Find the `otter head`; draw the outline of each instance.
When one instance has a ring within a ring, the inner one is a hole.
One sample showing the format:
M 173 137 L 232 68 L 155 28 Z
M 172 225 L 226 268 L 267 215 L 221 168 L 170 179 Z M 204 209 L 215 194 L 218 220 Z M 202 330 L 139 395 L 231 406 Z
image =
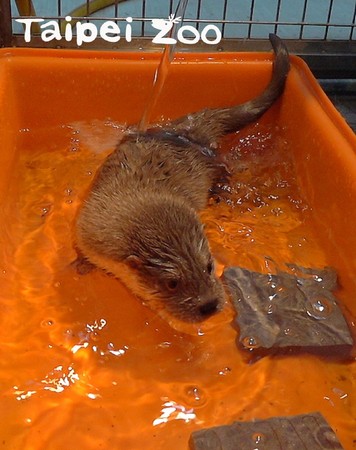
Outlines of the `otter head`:
M 164 309 L 180 320 L 190 322 L 198 322 L 204 320 L 221 309 L 224 301 L 224 289 L 214 270 L 214 263 L 202 225 L 196 212 L 180 198 L 156 196 L 145 203 L 144 208 L 138 207 L 134 216 L 131 221 L 128 242 L 127 255 L 123 262 L 127 267 L 130 276 L 119 276 L 131 289 L 135 293 L 154 309 Z

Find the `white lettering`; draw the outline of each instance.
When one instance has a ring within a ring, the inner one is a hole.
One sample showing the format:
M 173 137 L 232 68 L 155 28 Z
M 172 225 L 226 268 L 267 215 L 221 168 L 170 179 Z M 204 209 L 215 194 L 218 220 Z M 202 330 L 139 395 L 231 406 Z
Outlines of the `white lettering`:
M 21 23 L 25 25 L 25 31 L 24 36 L 25 42 L 30 42 L 31 40 L 31 27 L 32 23 L 41 22 L 45 21 L 43 20 L 45 19 L 15 19 L 16 22 Z
M 100 28 L 100 37 L 109 42 L 118 42 L 120 39 L 120 29 L 118 25 L 113 21 L 107 21 L 103 23 L 103 24 Z M 109 34 L 114 35 L 116 36 L 109 36 Z
M 83 42 L 88 42 L 86 43 L 93 42 L 96 38 L 98 33 L 97 29 L 95 25 L 91 23 L 85 23 L 77 22 L 76 26 L 77 34 L 77 46 L 81 46 Z M 86 32 L 88 31 L 90 32 L 87 36 Z
M 177 35 L 178 39 L 181 43 L 188 44 L 195 44 L 199 41 L 200 37 L 199 31 L 197 30 L 192 26 L 186 25 L 187 26 L 182 26 L 178 31 Z M 184 31 L 188 31 L 194 35 L 194 38 L 192 39 L 185 38 L 183 35 Z
M 65 39 L 68 43 L 69 42 L 71 41 L 73 37 L 72 28 L 72 24 L 70 23 L 72 19 L 71 16 L 66 16 L 65 19 L 68 22 L 65 27 Z
M 213 25 L 208 25 L 206 26 L 205 26 L 201 33 L 201 38 L 204 43 L 212 45 L 217 44 L 221 41 L 222 35 L 221 31 L 220 30 L 217 26 Z M 207 34 L 210 30 L 214 31 L 216 35 L 215 39 L 208 39 Z
M 127 17 L 126 20 L 128 22 L 126 26 L 125 37 L 125 38 L 127 42 L 131 42 L 132 40 L 132 28 L 131 23 L 133 22 L 133 18 L 131 17 Z
M 49 42 L 55 39 L 57 40 L 61 40 L 62 38 L 60 31 L 60 28 L 58 22 L 53 20 L 48 22 L 47 23 L 40 26 L 41 29 L 52 27 L 54 28 L 42 31 L 41 36 L 42 40 L 45 42 Z
M 178 24 L 183 19 L 180 17 L 176 17 L 172 14 L 166 19 L 152 19 L 152 27 L 159 31 L 152 41 L 152 43 L 161 45 L 174 44 L 178 41 L 184 44 L 190 45 L 195 44 L 201 39 L 205 44 L 213 45 L 219 43 L 222 38 L 221 30 L 215 25 L 207 25 L 202 29 L 201 33 L 191 25 L 187 25 L 183 26 L 178 30 L 176 38 L 171 37 L 174 30 L 174 24 Z M 40 26 L 42 30 L 41 37 L 44 42 L 49 42 L 53 40 L 60 40 L 63 38 L 69 43 L 73 38 L 73 20 L 71 16 L 66 16 L 61 27 L 56 19 L 49 21 Z M 76 35 L 77 45 L 80 46 L 84 43 L 89 43 L 94 41 L 98 35 L 98 28 L 92 23 L 86 23 L 76 22 Z M 119 41 L 121 32 L 119 25 L 115 22 L 110 20 L 103 23 L 100 27 L 99 32 L 102 39 L 111 43 L 115 43 Z M 24 25 L 24 39 L 26 43 L 31 42 L 31 27 L 33 23 L 44 22 L 43 18 L 28 18 L 26 19 L 15 19 L 15 21 Z M 133 17 L 126 17 L 125 39 L 128 43 L 132 41 L 132 29 Z M 64 36 L 61 35 L 61 29 L 64 34 Z
M 167 38 L 163 36 L 165 36 L 170 32 L 173 26 L 173 21 L 169 20 L 159 19 L 152 19 L 152 27 L 161 31 L 156 35 L 152 41 L 152 43 L 157 44 L 164 44 L 162 45 L 170 44 L 174 44 L 178 41 L 172 38 Z

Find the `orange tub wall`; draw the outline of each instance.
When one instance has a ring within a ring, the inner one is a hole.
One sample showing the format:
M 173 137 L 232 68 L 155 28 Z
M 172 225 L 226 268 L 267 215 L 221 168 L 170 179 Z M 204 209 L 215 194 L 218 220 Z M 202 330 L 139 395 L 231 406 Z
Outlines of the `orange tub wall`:
M 150 93 L 153 75 L 159 56 L 155 54 L 148 54 L 97 52 L 42 50 L 2 50 L 2 75 L 1 94 L 6 113 L 1 118 L 3 148 L 8 146 L 11 150 L 1 152 L 8 165 L 13 155 L 13 141 L 19 129 L 32 129 L 37 127 L 52 126 L 83 120 L 104 120 L 109 117 L 119 123 L 131 124 L 139 121 Z M 329 101 L 303 62 L 297 58 L 293 58 L 293 66 L 283 98 L 279 103 L 280 108 L 274 108 L 267 114 L 274 115 L 277 123 L 286 130 L 285 134 L 295 158 L 301 186 L 309 204 L 313 207 L 325 246 L 338 249 L 340 269 L 346 266 L 356 274 L 356 234 L 353 227 L 356 222 L 356 140 L 355 135 Z M 270 78 L 270 55 L 257 55 L 245 53 L 240 57 L 235 54 L 178 55 L 156 106 L 157 115 L 153 114 L 152 121 L 176 117 L 201 108 L 225 106 L 243 102 L 258 94 Z
M 223 424 L 221 417 L 231 421 L 308 412 L 297 399 L 309 397 L 311 407 L 320 408 L 336 432 L 346 450 L 355 448 L 356 430 L 355 362 L 340 365 L 335 386 L 348 392 L 342 416 L 335 414 L 332 406 L 344 401 L 344 396 L 327 403 L 328 394 L 309 393 L 283 383 L 295 371 L 318 370 L 322 378 L 332 372 L 333 362 L 329 365 L 307 356 L 301 360 L 291 357 L 288 367 L 285 359 L 265 359 L 242 369 L 242 357 L 209 376 L 204 370 L 214 366 L 213 356 L 214 338 L 208 338 L 191 351 L 193 355 L 200 352 L 200 363 L 195 365 L 187 356 L 186 363 L 191 371 L 189 375 L 181 368 L 186 390 L 193 398 L 199 420 L 185 423 L 181 420 L 161 424 L 150 430 L 144 426 L 126 436 L 125 430 L 134 429 L 135 413 L 119 416 L 123 429 L 117 429 L 118 402 L 110 401 L 100 410 L 99 399 L 110 398 L 111 383 L 119 390 L 104 362 L 89 364 L 96 359 L 83 346 L 69 354 L 77 359 L 68 368 L 79 374 L 80 381 L 70 380 L 75 388 L 73 398 L 66 394 L 43 391 L 39 395 L 31 393 L 45 385 L 53 386 L 50 380 L 63 364 L 56 360 L 50 373 L 48 359 L 37 361 L 43 379 L 34 389 L 31 384 L 39 376 L 26 359 L 27 352 L 31 356 L 34 347 L 41 348 L 38 340 L 48 329 L 36 330 L 36 320 L 30 314 L 34 305 L 29 303 L 23 317 L 19 311 L 12 315 L 10 299 L 17 296 L 16 283 L 21 282 L 23 296 L 28 294 L 29 288 L 14 265 L 14 255 L 19 258 L 20 233 L 11 241 L 5 224 L 22 220 L 19 212 L 26 193 L 16 195 L 23 178 L 16 172 L 25 137 L 31 144 L 27 151 L 36 155 L 36 141 L 28 135 L 42 136 L 41 146 L 47 145 L 42 130 L 59 128 L 72 123 L 110 120 L 116 123 L 131 124 L 139 121 L 150 93 L 153 75 L 159 60 L 157 54 L 21 49 L 2 49 L 0 53 L 0 179 L 1 227 L 6 230 L 1 235 L 1 296 L 0 339 L 4 344 L 0 377 L 0 385 L 5 386 L 4 401 L 0 401 L 0 435 L 4 448 L 28 450 L 69 448 L 73 445 L 83 448 L 121 448 L 164 449 L 169 445 L 176 450 L 186 449 L 190 433 L 199 428 Z M 293 56 L 291 70 L 284 95 L 263 118 L 262 123 L 275 123 L 292 152 L 300 190 L 311 209 L 315 234 L 328 262 L 336 269 L 341 287 L 339 298 L 354 335 L 356 276 L 356 137 L 326 97 L 304 63 Z M 268 54 L 220 54 L 179 54 L 172 65 L 166 84 L 156 105 L 152 120 L 169 119 L 203 108 L 225 106 L 243 102 L 260 93 L 270 78 L 272 56 Z M 53 241 L 53 235 L 46 235 L 48 246 L 54 249 L 51 270 L 59 267 L 59 275 L 51 274 L 51 289 L 62 298 L 66 308 L 65 321 L 70 322 L 71 310 L 76 323 L 80 321 L 78 310 L 70 309 L 78 284 L 98 296 L 110 296 L 110 289 L 117 289 L 126 307 L 122 314 L 122 326 L 133 327 L 132 337 L 127 350 L 128 368 L 134 369 L 146 355 L 143 351 L 129 360 L 137 328 L 143 330 L 148 322 L 156 320 L 121 287 L 116 287 L 116 281 L 101 274 L 90 275 L 87 281 L 78 281 L 70 270 L 56 264 L 55 257 L 71 251 L 68 261 L 75 255 L 69 239 L 65 249 Z M 186 347 L 192 349 L 193 337 L 186 346 L 183 335 L 171 332 L 169 326 L 159 325 L 143 346 L 157 345 L 161 353 L 153 357 L 151 366 L 147 368 L 147 377 L 158 377 L 162 386 L 182 397 L 178 369 L 165 367 L 168 356 L 178 361 Z M 221 376 L 238 376 L 240 370 L 250 370 L 247 385 L 216 407 L 195 395 L 193 379 L 218 394 Z M 132 381 L 141 393 L 135 414 L 151 425 L 150 398 L 142 376 Z M 57 341 L 83 345 L 69 337 L 64 338 L 59 324 L 48 336 Z M 226 346 L 226 358 L 238 354 L 231 331 Z M 266 390 L 260 390 L 251 408 L 244 392 L 257 392 L 257 385 L 266 386 Z M 71 223 L 60 222 L 58 228 L 70 236 L 74 213 L 70 212 Z M 118 327 L 105 329 L 112 343 L 118 341 Z M 269 382 L 258 367 L 269 364 L 268 369 L 276 378 Z M 281 407 L 275 410 L 270 397 L 280 394 Z M 173 341 L 171 353 L 158 345 L 167 341 Z M 87 316 L 96 308 L 94 300 L 88 300 Z M 38 158 L 32 167 L 44 167 L 48 163 Z M 128 383 L 127 395 L 139 395 Z M 163 405 L 166 397 L 162 393 L 156 404 Z M 16 340 L 29 343 L 18 350 Z M 105 312 L 119 315 L 112 305 Z M 82 404 L 76 399 L 85 394 L 87 399 Z M 210 417 L 199 414 L 205 407 Z M 48 351 L 48 342 L 43 342 L 44 352 Z M 99 384 L 95 376 L 98 372 L 102 377 Z M 57 345 L 64 351 L 66 343 Z M 25 224 L 18 223 L 17 232 Z M 58 282 L 66 277 L 70 282 Z M 157 405 L 156 417 L 161 413 Z M 48 142 L 49 149 L 56 146 Z M 26 319 L 30 325 L 25 329 Z
M 11 169 L 16 155 L 16 143 L 18 135 L 19 125 L 19 110 L 17 107 L 17 97 L 15 93 L 14 86 L 9 66 L 6 64 L 1 64 L 0 69 L 0 102 L 2 111 L 0 115 L 0 126 L 1 144 L 0 163 L 3 173 L 0 182 L 0 197 L 3 202 L 4 196 L 8 183 L 5 174 L 11 173 Z
M 342 117 L 334 108 L 301 60 L 296 60 L 295 69 L 291 74 L 289 86 L 281 110 L 281 125 L 286 127 L 286 139 L 291 143 L 300 181 L 300 185 L 309 203 L 314 208 L 314 216 L 323 241 L 323 246 L 333 248 L 332 252 L 338 255 L 338 264 L 352 273 L 356 275 L 356 234 L 353 230 L 356 218 L 356 148 L 355 135 Z M 340 270 L 341 277 L 346 270 Z

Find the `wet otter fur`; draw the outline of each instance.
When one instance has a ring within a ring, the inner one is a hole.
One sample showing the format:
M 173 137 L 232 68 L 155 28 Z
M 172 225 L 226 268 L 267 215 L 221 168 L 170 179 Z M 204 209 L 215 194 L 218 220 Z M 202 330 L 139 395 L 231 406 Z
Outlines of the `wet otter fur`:
M 225 297 L 223 286 L 214 271 L 214 263 L 198 212 L 206 206 L 210 191 L 217 182 L 226 181 L 227 172 L 215 151 L 216 141 L 225 134 L 233 132 L 258 119 L 282 93 L 289 68 L 289 57 L 285 46 L 276 35 L 269 35 L 275 54 L 271 81 L 260 96 L 246 103 L 229 108 L 207 109 L 190 114 L 164 125 L 142 132 L 128 132 L 113 153 L 107 157 L 97 174 L 88 196 L 81 208 L 76 223 L 76 245 L 80 256 L 77 262 L 78 271 L 83 271 L 90 265 L 101 268 L 117 277 L 135 294 L 151 307 L 159 311 L 163 309 L 181 321 L 198 322 L 221 310 Z

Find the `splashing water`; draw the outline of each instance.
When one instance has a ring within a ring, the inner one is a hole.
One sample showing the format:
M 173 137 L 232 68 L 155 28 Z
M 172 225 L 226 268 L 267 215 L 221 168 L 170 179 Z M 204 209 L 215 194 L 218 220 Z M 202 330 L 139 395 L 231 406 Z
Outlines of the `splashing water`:
M 146 308 L 115 279 L 98 271 L 79 277 L 71 266 L 75 254 L 72 243 L 73 225 L 79 205 L 105 155 L 112 150 L 122 130 L 117 124 L 108 122 L 73 124 L 51 129 L 24 132 L 17 164 L 11 177 L 3 218 L 3 233 L 0 237 L 3 254 L 0 267 L 1 291 L 0 340 L 1 344 L 0 384 L 2 388 L 0 431 L 4 449 L 11 448 L 44 450 L 48 448 L 72 448 L 74 441 L 82 448 L 144 448 L 148 450 L 170 447 L 179 450 L 186 450 L 191 431 L 235 421 L 320 410 L 337 430 L 345 449 L 352 449 L 354 435 L 356 363 L 336 364 L 310 356 L 264 358 L 252 364 L 246 364 L 243 354 L 236 348 L 237 331 L 230 326 L 233 316 L 228 310 L 193 335 L 174 329 Z M 294 169 L 278 130 L 251 127 L 225 143 L 227 161 L 234 170 L 230 191 L 224 200 L 207 208 L 202 214 L 213 249 L 227 265 L 239 265 L 269 273 L 281 268 L 287 260 L 302 265 L 326 265 L 326 258 L 315 237 L 308 207 L 299 194 Z M 324 298 L 316 298 L 311 312 L 320 318 L 328 312 Z M 260 449 L 265 442 L 262 434 L 258 433 L 252 437 L 251 444 Z M 270 278 L 271 297 L 283 294 Z M 92 137 L 95 127 L 97 139 L 94 149 Z M 248 346 L 259 344 L 248 337 Z M 278 216 L 271 211 L 276 208 L 282 211 Z M 353 299 L 353 292 L 344 296 Z
M 152 90 L 147 104 L 140 122 L 137 129 L 142 132 L 146 131 L 148 125 L 154 108 L 165 83 L 169 70 L 169 68 L 174 56 L 176 44 L 166 44 L 158 67 L 155 71 Z M 173 25 L 170 33 L 170 37 L 176 40 L 178 32 L 183 20 L 188 0 L 180 0 L 173 18 Z

